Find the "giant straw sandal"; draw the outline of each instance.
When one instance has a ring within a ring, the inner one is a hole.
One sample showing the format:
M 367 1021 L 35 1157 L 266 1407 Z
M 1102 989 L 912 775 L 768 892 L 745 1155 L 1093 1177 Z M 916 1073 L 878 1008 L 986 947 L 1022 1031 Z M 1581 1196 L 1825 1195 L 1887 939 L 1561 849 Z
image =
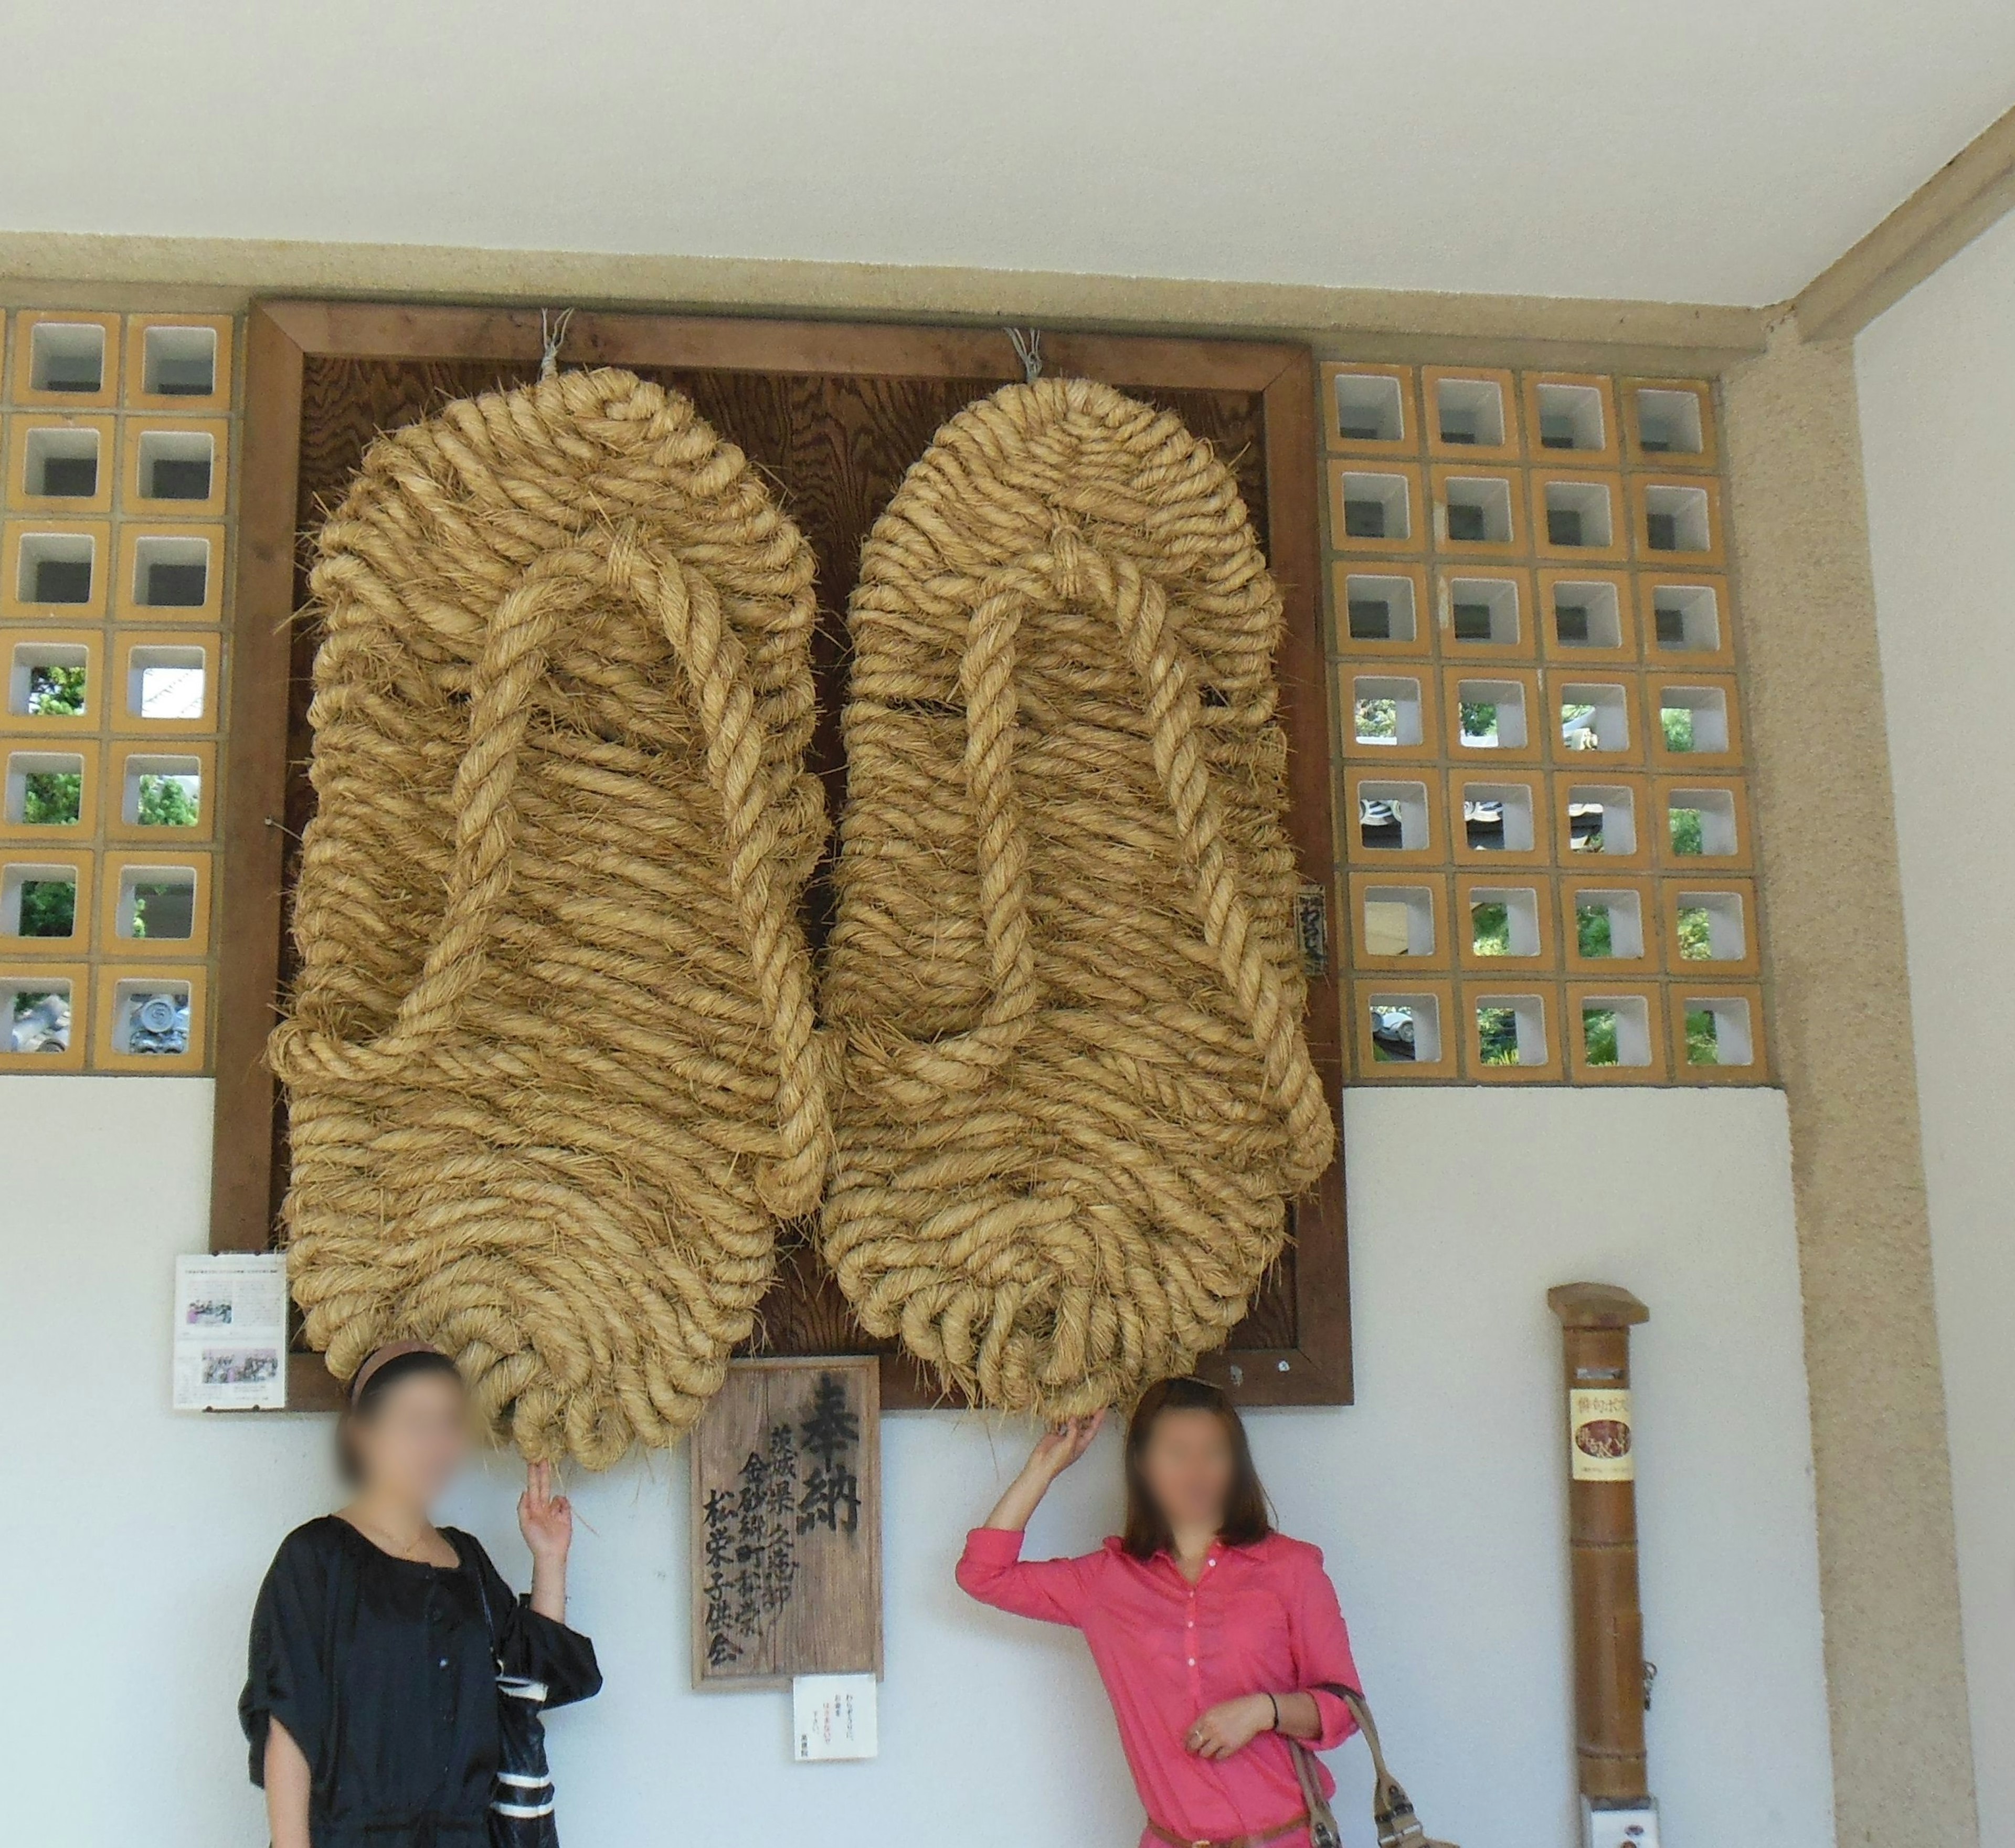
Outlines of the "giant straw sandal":
M 1282 611 L 1230 472 L 1178 421 L 1089 380 L 1048 379 L 1007 387 L 951 419 L 907 476 L 869 538 L 849 612 L 855 656 L 844 727 L 849 776 L 822 1012 L 844 1037 L 834 1172 L 821 1222 L 822 1249 L 867 1329 L 901 1339 L 948 1386 L 992 1405 L 1061 1417 L 1119 1402 L 1223 1342 L 1284 1243 L 1284 1203 L 1327 1167 L 1334 1130 L 1300 1030 L 1305 988 L 1290 929 L 1298 875 L 1284 830 L 1286 757 L 1271 671 Z
M 457 1356 L 492 1427 L 533 1455 L 609 1464 L 632 1444 L 669 1444 L 695 1421 L 772 1278 L 776 1222 L 815 1207 L 830 1149 L 799 897 L 824 837 L 821 794 L 802 761 L 812 726 L 813 554 L 737 449 L 718 439 L 685 399 L 620 371 L 596 371 L 458 403 L 374 444 L 344 503 L 321 533 L 311 588 L 325 625 L 311 712 L 318 811 L 307 832 L 293 923 L 301 963 L 287 1019 L 270 1043 L 290 1109 L 292 1172 L 283 1213 L 308 1337 L 340 1378 L 388 1338 L 426 1338 Z

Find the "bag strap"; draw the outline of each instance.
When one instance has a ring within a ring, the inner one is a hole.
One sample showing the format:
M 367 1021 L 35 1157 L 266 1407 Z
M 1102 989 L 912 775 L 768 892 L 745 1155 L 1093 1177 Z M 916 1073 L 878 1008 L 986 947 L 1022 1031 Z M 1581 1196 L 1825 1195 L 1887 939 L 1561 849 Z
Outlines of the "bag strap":
M 1312 1848 L 1342 1848 L 1341 1835 L 1330 1801 L 1322 1790 L 1314 1753 L 1302 1742 L 1290 1738 L 1288 1742 L 1307 1816 Z
M 1373 1817 L 1380 1848 L 1453 1848 L 1453 1845 L 1427 1837 L 1406 1790 L 1392 1771 L 1384 1754 L 1377 1729 L 1367 1702 L 1360 1692 L 1343 1684 L 1320 1684 L 1322 1690 L 1344 1700 L 1365 1740 L 1374 1768 Z M 1313 1817 L 1319 1815 L 1320 1787 L 1313 1775 L 1313 1754 L 1301 1746 L 1296 1752 L 1297 1767 Z
M 472 1563 L 464 1562 L 474 1580 L 490 1642 L 494 1667 L 500 1677 L 505 1671 L 501 1657 L 500 1641 L 490 1602 L 488 1597 L 483 1569 L 483 1560 L 480 1559 Z

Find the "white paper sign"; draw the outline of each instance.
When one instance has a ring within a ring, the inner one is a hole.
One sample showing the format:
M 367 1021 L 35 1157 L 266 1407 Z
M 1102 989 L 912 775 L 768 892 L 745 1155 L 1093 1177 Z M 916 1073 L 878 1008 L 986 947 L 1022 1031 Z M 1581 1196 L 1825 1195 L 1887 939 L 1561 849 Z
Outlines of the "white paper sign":
M 878 1756 L 877 1688 L 875 1675 L 866 1674 L 802 1675 L 793 1679 L 793 1756 L 799 1762 L 868 1759 Z
M 287 1290 L 285 1255 L 280 1253 L 178 1256 L 177 1260 L 174 1311 L 173 1406 L 178 1410 L 284 1408 L 286 1404 Z

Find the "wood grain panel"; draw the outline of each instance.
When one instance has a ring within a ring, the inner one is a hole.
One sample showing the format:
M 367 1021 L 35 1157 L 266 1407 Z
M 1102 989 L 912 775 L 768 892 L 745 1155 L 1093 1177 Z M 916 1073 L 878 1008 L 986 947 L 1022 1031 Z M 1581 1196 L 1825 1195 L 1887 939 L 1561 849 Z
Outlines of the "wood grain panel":
M 882 1670 L 878 1368 L 868 1358 L 738 1361 L 709 1406 L 690 1445 L 692 1677 L 695 1688 L 783 1686 L 796 1674 L 875 1672 Z

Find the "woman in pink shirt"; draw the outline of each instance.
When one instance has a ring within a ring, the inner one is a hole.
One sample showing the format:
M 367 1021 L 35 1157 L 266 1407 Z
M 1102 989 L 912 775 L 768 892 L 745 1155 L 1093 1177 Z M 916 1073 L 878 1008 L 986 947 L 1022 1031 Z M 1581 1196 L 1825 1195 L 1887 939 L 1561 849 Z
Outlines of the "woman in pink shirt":
M 1104 1415 L 1072 1421 L 1045 1435 L 984 1525 L 969 1533 L 957 1578 L 968 1594 L 1000 1609 L 1082 1630 L 1114 1708 L 1123 1749 L 1148 1818 L 1140 1848 L 1307 1848 L 1309 1820 L 1289 1740 L 1327 1751 L 1356 1730 L 1342 1692 L 1359 1688 L 1345 1625 L 1318 1548 L 1275 1533 L 1237 1412 L 1215 1386 L 1185 1377 L 1158 1382 L 1141 1397 L 1126 1433 L 1125 1532 L 1085 1556 L 1034 1562 L 1020 1559 L 1024 1528 L 1054 1479 L 1086 1451 Z

